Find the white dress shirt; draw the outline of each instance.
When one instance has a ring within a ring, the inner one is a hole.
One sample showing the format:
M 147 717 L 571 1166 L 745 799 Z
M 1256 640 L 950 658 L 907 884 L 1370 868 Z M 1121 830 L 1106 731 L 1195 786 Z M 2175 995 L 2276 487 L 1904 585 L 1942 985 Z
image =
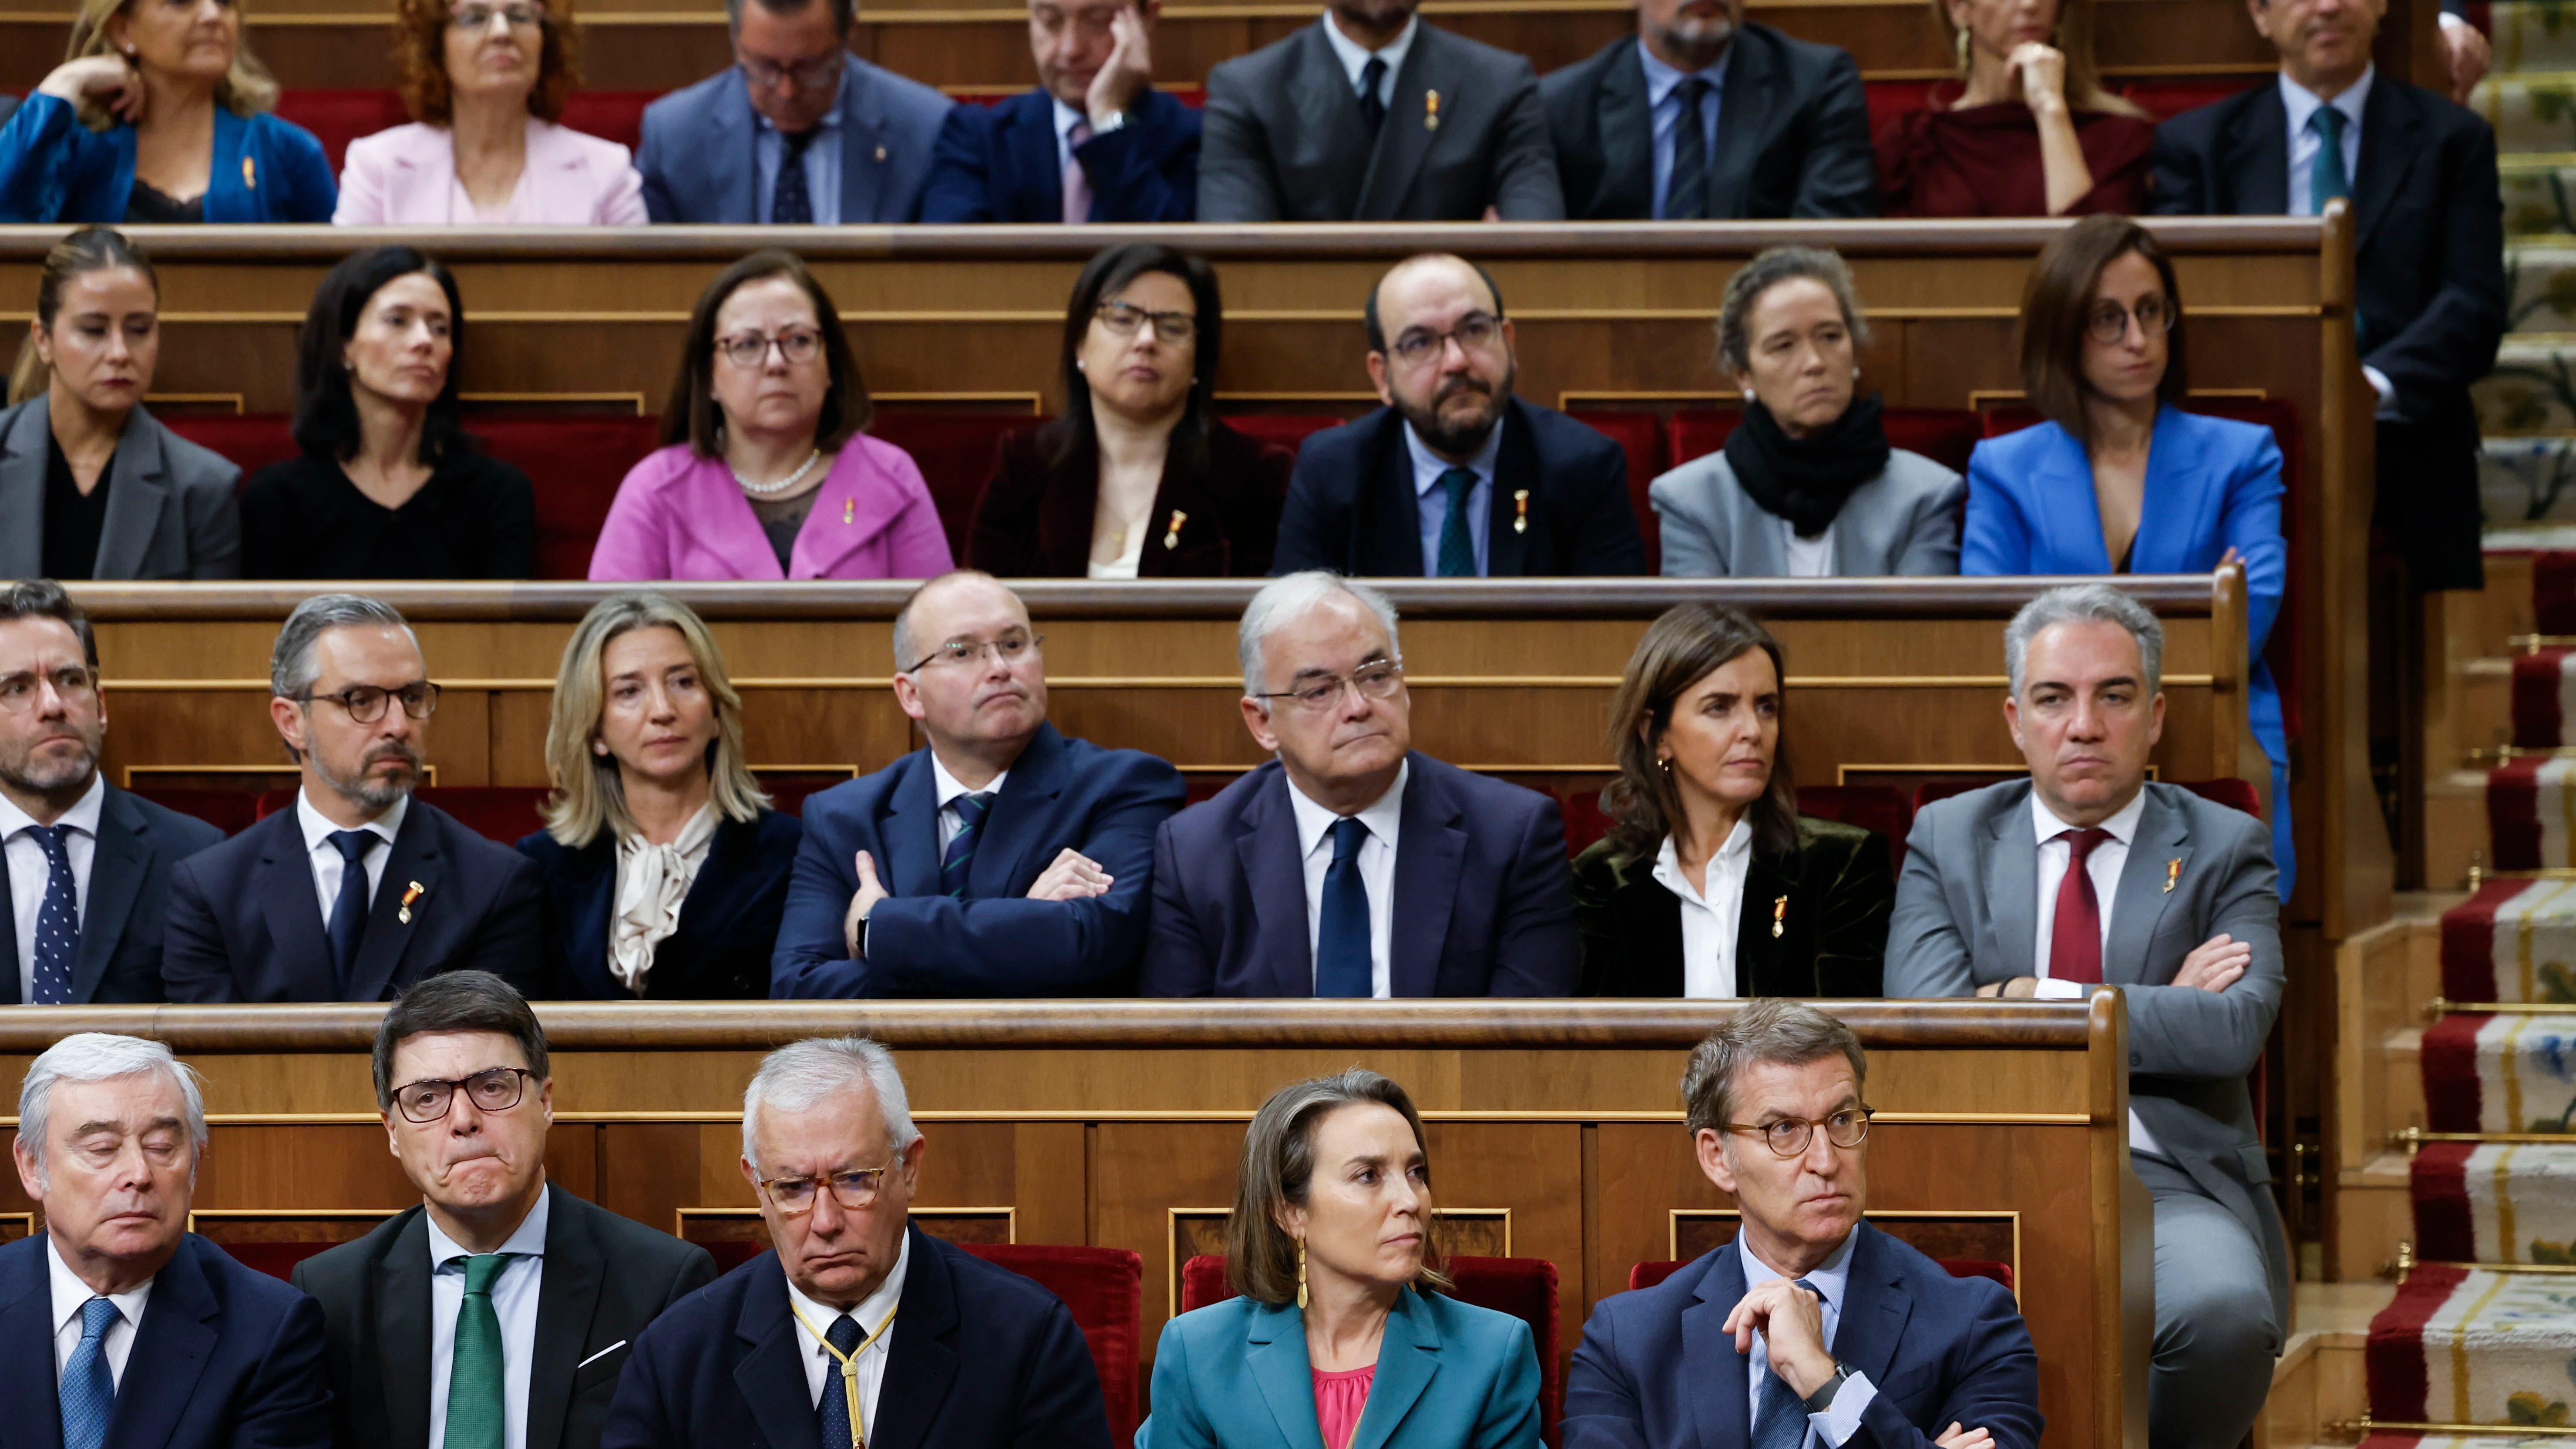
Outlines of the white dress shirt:
M 1865 1375 L 1856 1371 L 1847 1378 L 1826 1410 L 1806 1415 L 1811 1429 L 1806 1444 L 1821 1441 L 1838 1449 L 1857 1432 L 1866 1409 L 1874 1400 L 1877 1390 Z M 1856 1233 L 1849 1236 L 1823 1264 L 1801 1276 L 1820 1296 L 1823 1344 L 1830 1353 L 1836 1339 Z M 1766 1335 L 1757 1332 L 1747 1361 L 1752 1422 L 1758 1424 L 1766 1379 L 1770 1376 Z M 1760 1260 L 1739 1231 L 1735 1240 L 1748 1291 L 1782 1276 Z
M 861 1433 L 872 1440 L 886 1365 L 897 1326 L 886 1322 L 898 1306 L 907 1274 L 909 1254 L 909 1230 L 903 1234 L 896 1263 L 878 1290 L 848 1311 L 859 1327 L 863 1346 L 855 1357 L 861 1406 Z M 797 1323 L 798 1337 L 805 1346 L 804 1367 L 812 1403 L 818 1408 L 827 1389 L 838 1392 L 839 1362 L 820 1333 L 828 1332 L 843 1310 L 805 1295 L 790 1279 L 788 1289 L 791 1301 L 809 1323 Z
M 504 1360 L 504 1449 L 522 1449 L 526 1445 L 532 1361 L 538 1322 L 545 1244 L 550 1216 L 550 1191 L 541 1191 L 532 1210 L 498 1251 L 512 1255 L 491 1287 L 491 1302 L 500 1327 Z M 453 1242 L 425 1212 L 431 1277 L 429 1445 L 444 1444 L 457 1321 L 463 1308 L 466 1260 L 471 1251 Z
M 955 837 L 964 829 L 963 817 L 953 804 L 956 799 L 969 794 L 989 794 L 997 796 L 1006 782 L 1008 770 L 1001 771 L 980 788 L 971 788 L 961 783 L 947 771 L 933 750 L 931 757 L 938 814 L 939 844 L 942 860 Z M 881 882 L 887 876 L 886 866 L 879 862 L 879 875 Z M 994 804 L 996 800 L 987 803 L 987 815 Z
M 2375 64 L 2366 68 L 2361 78 L 2328 102 L 2294 82 L 2284 70 L 2276 79 L 2287 116 L 2289 171 L 2288 209 L 2292 215 L 2311 216 L 2317 214 L 2313 180 L 2315 163 L 2322 150 L 2322 137 L 2310 124 L 2317 110 L 2329 105 L 2345 118 L 2340 140 L 2345 177 L 2357 197 L 2359 189 L 2358 162 L 2361 150 L 2364 111 L 2375 77 Z M 2393 385 L 2382 371 L 2365 364 L 2363 369 L 2377 394 L 2379 416 L 2398 417 Z
M 1489 530 L 1492 517 L 1496 467 L 1504 426 L 1499 417 L 1475 456 L 1456 465 L 1432 452 L 1407 422 L 1403 429 L 1416 492 L 1424 577 L 1439 576 L 1439 540 L 1447 518 L 1448 495 L 1438 482 L 1451 467 L 1465 467 L 1477 477 L 1466 498 L 1468 529 L 1474 555 L 1476 576 L 1490 575 Z
M 32 1002 L 34 995 L 34 933 L 50 877 L 50 861 L 30 830 L 38 823 L 5 796 L 0 794 L 0 866 L 5 868 L 13 917 L 20 1003 Z M 106 786 L 103 775 L 94 775 L 91 788 L 54 823 L 71 829 L 63 844 L 74 881 L 77 916 L 85 924 L 90 895 L 89 883 Z
M 342 829 L 314 808 L 305 792 L 298 791 L 296 810 L 314 877 L 321 916 L 326 928 L 335 907 L 342 882 L 345 859 L 328 837 Z M 381 837 L 382 845 L 368 849 L 362 861 L 367 877 L 367 898 L 370 908 L 383 878 L 395 841 L 408 808 L 409 798 L 406 794 L 375 820 L 358 828 Z
M 1417 33 L 1418 18 L 1410 19 L 1395 40 L 1380 50 L 1370 51 L 1346 36 L 1328 10 L 1323 24 L 1326 38 L 1343 66 L 1356 98 L 1366 64 L 1372 58 L 1382 59 L 1386 66 L 1378 88 L 1379 100 L 1392 111 L 1396 80 Z
M 1391 947 L 1392 891 L 1403 797 L 1409 778 L 1409 762 L 1402 765 L 1390 790 L 1355 815 L 1368 832 L 1356 858 L 1369 905 L 1372 997 L 1383 999 L 1391 997 Z M 1333 856 L 1331 829 L 1340 817 L 1304 794 L 1291 779 L 1287 787 L 1298 832 L 1307 906 L 1310 974 L 1319 940 L 1324 887 Z
M 61 1257 L 60 1246 L 49 1242 L 47 1258 L 54 1329 L 53 1343 L 58 1383 L 82 1337 L 81 1308 L 96 1294 Z M 109 1296 L 121 1316 L 104 1331 L 101 1347 L 113 1383 L 119 1386 L 153 1285 L 148 1281 L 126 1292 Z
M 1737 995 L 1736 957 L 1745 885 L 1753 840 L 1749 821 L 1741 816 L 1730 834 L 1705 867 L 1706 894 L 1692 887 L 1680 864 L 1674 838 L 1667 834 L 1658 852 L 1652 877 L 1680 899 L 1685 997 L 1693 999 L 1734 999 Z
M 1784 517 L 1780 522 L 1784 543 L 1785 577 L 1821 578 L 1834 576 L 1833 551 L 1833 524 L 1829 522 L 1826 529 L 1811 539 L 1797 533 L 1795 525 Z
M 2057 900 L 2071 856 L 2071 843 L 2056 837 L 2073 827 L 2056 818 L 2034 789 L 2030 800 L 2037 841 L 2037 918 L 2034 956 L 2035 996 L 2042 999 L 2079 999 L 2090 993 L 2091 984 L 2054 979 L 2051 975 L 2052 938 Z M 2111 837 L 2094 848 L 2087 859 L 2087 872 L 2094 886 L 2105 959 L 2119 880 L 2147 800 L 2143 787 L 2130 802 L 2100 825 Z M 2130 1114 L 2131 1149 L 2161 1155 L 2160 1147 L 2133 1109 Z

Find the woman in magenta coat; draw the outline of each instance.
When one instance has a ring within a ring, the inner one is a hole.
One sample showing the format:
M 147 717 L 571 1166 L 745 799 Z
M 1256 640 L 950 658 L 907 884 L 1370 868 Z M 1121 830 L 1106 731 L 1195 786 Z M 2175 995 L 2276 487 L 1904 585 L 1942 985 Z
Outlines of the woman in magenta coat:
M 951 570 L 952 554 L 921 472 L 903 450 L 863 435 L 871 406 L 830 298 L 795 256 L 775 249 L 748 256 L 717 277 L 697 304 L 679 373 L 664 415 L 664 447 L 639 462 L 624 479 L 595 546 L 588 576 L 602 581 L 928 578 Z

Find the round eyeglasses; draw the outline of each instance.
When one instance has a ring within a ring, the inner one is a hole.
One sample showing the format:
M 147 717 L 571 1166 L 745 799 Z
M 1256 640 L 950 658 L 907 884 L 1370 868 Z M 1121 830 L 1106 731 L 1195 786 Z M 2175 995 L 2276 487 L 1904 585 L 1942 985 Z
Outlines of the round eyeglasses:
M 1822 1127 L 1829 1142 L 1839 1149 L 1857 1148 L 1868 1136 L 1873 1110 L 1864 1106 L 1838 1111 L 1820 1119 L 1783 1118 L 1760 1124 L 1723 1123 L 1729 1132 L 1760 1136 L 1776 1155 L 1783 1158 L 1795 1158 L 1807 1152 L 1815 1128 Z
M 2105 303 L 2094 308 L 2087 316 L 2087 333 L 2096 342 L 2107 345 L 2119 343 L 2127 333 L 2130 321 L 2134 317 L 2141 338 L 2150 338 L 2169 333 L 2178 322 L 2180 310 L 2164 297 L 2152 295 L 2140 299 L 2133 310 L 2116 303 Z
M 791 1216 L 812 1211 L 826 1185 L 838 1207 L 851 1212 L 871 1207 L 891 1166 L 837 1172 L 823 1178 L 791 1177 L 762 1180 L 757 1185 L 781 1211 Z

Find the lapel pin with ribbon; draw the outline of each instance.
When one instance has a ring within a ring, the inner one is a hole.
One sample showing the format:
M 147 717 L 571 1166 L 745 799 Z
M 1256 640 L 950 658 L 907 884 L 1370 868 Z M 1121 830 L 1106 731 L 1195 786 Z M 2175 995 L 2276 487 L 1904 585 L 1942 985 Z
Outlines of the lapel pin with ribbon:
M 417 881 L 411 881 L 399 901 L 398 924 L 409 924 L 412 918 L 412 905 L 425 894 L 425 887 Z
M 1516 534 L 1526 534 L 1529 505 L 1529 489 L 1520 489 L 1513 494 L 1516 511 L 1513 529 Z
M 2169 894 L 2173 892 L 2178 882 L 2179 873 L 2182 862 L 2179 858 L 2169 859 L 2167 874 L 2163 889 L 2163 893 Z
M 1436 131 L 1439 126 L 1440 93 L 1436 90 L 1428 90 L 1425 94 L 1424 128 L 1428 131 Z
M 242 160 L 242 174 L 245 190 L 256 190 L 256 173 L 254 158 L 246 154 Z
M 843 522 L 846 527 L 854 522 L 854 496 L 845 496 L 843 514 Z
M 1177 549 L 1179 542 L 1179 533 L 1189 516 L 1183 510 L 1174 509 L 1171 514 L 1163 541 L 1163 545 L 1168 551 Z
M 1771 935 L 1776 939 L 1783 936 L 1785 916 L 1788 905 L 1788 896 L 1782 895 L 1775 899 L 1772 915 Z

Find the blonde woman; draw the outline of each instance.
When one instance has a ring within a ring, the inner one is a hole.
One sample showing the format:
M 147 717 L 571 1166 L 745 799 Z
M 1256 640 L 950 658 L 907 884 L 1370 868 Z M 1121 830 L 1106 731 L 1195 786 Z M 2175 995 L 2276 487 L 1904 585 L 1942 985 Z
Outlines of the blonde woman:
M 769 962 L 801 833 L 799 820 L 774 812 L 744 762 L 739 699 L 704 622 L 688 607 L 655 591 L 627 591 L 609 596 L 585 615 L 566 650 L 553 699 L 545 753 L 554 793 L 545 809 L 549 828 L 518 843 L 540 868 L 551 962 L 566 996 L 600 999 L 767 998 Z
M 328 222 L 337 193 L 322 146 L 310 133 L 269 113 L 279 88 L 244 46 L 238 0 L 82 0 L 64 60 L 0 127 L 0 223 L 181 223 Z
M 1932 0 L 1956 44 L 1959 82 L 1934 88 L 1925 106 L 1893 116 L 1876 135 L 1883 214 L 1890 217 L 2046 216 L 2141 213 L 2146 206 L 2154 125 L 2136 105 L 2102 87 L 2092 49 L 2092 0 Z

